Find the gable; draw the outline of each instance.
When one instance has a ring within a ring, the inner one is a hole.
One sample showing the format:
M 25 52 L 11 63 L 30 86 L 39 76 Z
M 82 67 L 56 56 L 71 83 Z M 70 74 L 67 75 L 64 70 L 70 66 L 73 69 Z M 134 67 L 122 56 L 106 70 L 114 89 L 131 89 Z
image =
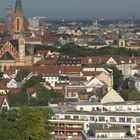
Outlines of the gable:
M 87 87 L 90 86 L 99 86 L 97 87 L 102 86 L 104 86 L 104 83 L 99 80 L 99 79 L 95 77 L 96 78 L 94 78 L 90 81 L 89 82 L 87 85 Z
M 111 56 L 108 61 L 107 60 L 106 64 L 117 64 L 117 63 Z
M 13 60 L 17 59 L 18 55 L 17 54 L 17 47 L 19 46 L 13 46 L 14 42 L 12 45 L 10 41 L 7 41 L 3 47 L 2 45 L 2 48 L 0 50 L 0 59 L 7 60 Z
M 15 60 L 11 54 L 9 53 L 11 52 L 8 52 L 4 53 L 4 54 L 1 58 L 1 60 Z
M 124 100 L 113 88 L 111 89 L 110 89 L 106 95 L 102 98 L 101 103 L 107 103 L 120 102 L 124 102 Z

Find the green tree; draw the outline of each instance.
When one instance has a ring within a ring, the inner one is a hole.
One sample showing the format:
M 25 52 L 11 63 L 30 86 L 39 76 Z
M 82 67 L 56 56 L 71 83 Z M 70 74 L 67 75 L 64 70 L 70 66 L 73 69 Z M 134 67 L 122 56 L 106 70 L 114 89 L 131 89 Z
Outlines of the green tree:
M 113 65 L 108 67 L 111 68 L 113 71 L 113 83 L 114 85 L 113 86 L 115 90 L 121 87 L 122 88 L 123 81 L 123 77 L 122 73 L 119 69 L 115 68 L 117 67 Z
M 140 93 L 137 89 L 133 88 L 129 89 L 125 89 L 121 92 L 121 96 L 127 101 L 140 101 Z
M 24 105 L 28 105 L 29 101 L 28 103 L 28 95 L 24 92 L 20 92 L 22 93 L 10 93 L 6 94 L 8 95 L 8 98 L 10 106 L 15 107 L 20 107 Z
M 48 104 L 48 99 L 53 98 L 64 98 L 63 94 L 55 91 L 52 89 L 53 90 L 49 90 L 45 87 L 40 85 L 39 87 L 38 85 L 37 92 L 37 98 L 31 98 L 31 105 L 36 106 L 47 106 Z
M 44 79 L 40 76 L 34 76 L 32 77 L 28 80 L 26 82 L 23 86 L 23 88 L 27 89 L 28 88 L 29 88 L 38 83 L 43 82 L 44 82 Z
M 45 118 L 42 111 L 39 110 L 34 108 L 22 107 L 19 111 L 18 117 L 17 120 L 17 127 L 20 135 L 20 139 L 23 140 L 49 140 L 50 138 L 50 137 L 46 131 L 48 130 L 46 129 L 45 128 Z
M 18 133 L 16 126 L 16 120 L 17 112 L 15 111 L 2 111 L 0 114 L 0 140 L 18 140 L 20 139 Z
M 26 69 L 25 71 L 24 69 L 19 71 L 18 70 L 15 80 L 17 81 L 21 81 L 28 76 L 31 71 Z

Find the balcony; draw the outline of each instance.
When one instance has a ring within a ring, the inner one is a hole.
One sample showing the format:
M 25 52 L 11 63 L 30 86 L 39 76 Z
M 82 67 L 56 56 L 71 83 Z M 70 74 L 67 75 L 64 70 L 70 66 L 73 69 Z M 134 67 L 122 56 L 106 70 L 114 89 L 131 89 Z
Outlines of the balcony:
M 56 134 L 52 135 L 53 137 L 53 138 L 61 140 L 62 139 L 63 140 L 68 138 L 69 137 L 65 135 L 61 135 Z M 82 136 L 71 136 L 72 140 L 83 140 Z
M 59 126 L 53 128 L 54 131 L 78 131 L 78 132 L 83 130 L 83 127 L 57 127 Z

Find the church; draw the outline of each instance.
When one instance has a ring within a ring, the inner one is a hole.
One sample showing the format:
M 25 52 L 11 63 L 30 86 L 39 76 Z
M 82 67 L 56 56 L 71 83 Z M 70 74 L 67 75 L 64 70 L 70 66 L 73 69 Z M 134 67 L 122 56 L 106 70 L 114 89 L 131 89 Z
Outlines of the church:
M 2 44 L 0 46 L 0 68 L 2 72 L 11 66 L 29 66 L 33 65 L 33 54 L 31 50 L 32 50 L 30 46 L 31 45 L 25 44 L 25 35 L 26 37 L 29 33 L 26 26 L 23 11 L 22 4 L 21 0 L 16 0 L 16 3 L 14 17 L 12 33 L 11 38 L 7 40 Z

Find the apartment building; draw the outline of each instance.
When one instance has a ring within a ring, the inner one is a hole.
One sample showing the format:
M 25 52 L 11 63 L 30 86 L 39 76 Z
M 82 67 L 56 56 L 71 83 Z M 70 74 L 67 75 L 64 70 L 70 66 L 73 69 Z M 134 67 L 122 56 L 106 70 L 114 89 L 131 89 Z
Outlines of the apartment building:
M 101 138 L 118 139 L 133 139 L 140 138 L 140 103 L 136 102 L 131 102 L 113 103 L 109 103 L 103 104 L 100 102 L 78 101 L 80 102 L 74 103 L 70 103 L 67 105 L 67 109 L 68 108 L 74 107 L 72 109 L 66 110 L 62 108 L 59 105 L 59 109 L 55 112 L 55 114 L 50 121 L 52 126 L 55 126 L 53 132 L 52 130 L 52 135 L 56 138 L 57 138 L 61 140 L 68 140 L 66 139 L 75 140 L 92 140 Z M 109 128 L 103 131 L 101 131 L 104 127 L 108 127 L 105 125 L 109 125 Z M 132 135 L 134 137 L 130 137 L 129 138 L 128 133 Z M 110 128 L 111 130 L 109 134 L 109 132 Z M 71 127 L 71 129 L 68 128 Z

